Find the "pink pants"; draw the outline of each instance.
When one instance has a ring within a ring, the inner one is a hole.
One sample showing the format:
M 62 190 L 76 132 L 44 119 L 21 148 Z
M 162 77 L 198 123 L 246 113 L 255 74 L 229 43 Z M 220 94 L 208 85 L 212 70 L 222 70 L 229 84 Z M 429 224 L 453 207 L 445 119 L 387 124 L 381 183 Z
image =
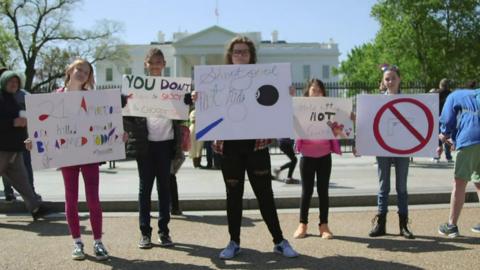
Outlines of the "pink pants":
M 102 211 L 99 198 L 99 164 L 87 164 L 85 165 L 80 165 L 60 168 L 63 176 L 65 191 L 65 212 L 70 232 L 73 238 L 80 238 L 81 235 L 80 230 L 78 210 L 78 196 L 79 174 L 81 170 L 85 185 L 86 200 L 89 209 L 91 228 L 92 226 L 93 235 L 95 240 L 101 239 L 102 231 Z

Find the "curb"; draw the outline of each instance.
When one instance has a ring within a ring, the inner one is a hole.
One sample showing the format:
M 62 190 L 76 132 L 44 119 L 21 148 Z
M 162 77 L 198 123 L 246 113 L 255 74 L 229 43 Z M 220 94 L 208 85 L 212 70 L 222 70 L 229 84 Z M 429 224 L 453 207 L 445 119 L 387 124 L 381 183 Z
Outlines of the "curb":
M 204 199 L 181 200 L 180 204 L 182 211 L 201 211 L 226 210 L 226 203 L 225 199 L 209 198 Z M 330 196 L 330 207 L 377 206 L 377 196 L 371 195 L 343 196 Z M 434 204 L 448 204 L 450 201 L 451 192 L 445 193 L 413 193 L 409 194 L 409 205 Z M 102 208 L 104 212 L 138 212 L 138 202 L 127 200 L 125 201 L 102 201 Z M 24 204 L 20 200 L 13 203 L 0 202 L 0 214 L 6 214 L 27 212 Z M 299 208 L 300 197 L 277 197 L 275 200 L 277 209 L 291 209 Z M 45 201 L 44 204 L 55 212 L 64 212 L 64 201 Z M 258 209 L 258 204 L 256 198 L 243 198 L 243 209 Z M 476 192 L 467 192 L 465 202 L 477 202 L 478 200 Z M 87 203 L 83 201 L 79 203 L 79 212 L 88 212 Z M 389 205 L 396 205 L 396 197 L 393 193 L 389 198 Z M 318 197 L 314 196 L 310 207 L 318 207 Z M 157 202 L 152 200 L 152 211 L 158 211 Z

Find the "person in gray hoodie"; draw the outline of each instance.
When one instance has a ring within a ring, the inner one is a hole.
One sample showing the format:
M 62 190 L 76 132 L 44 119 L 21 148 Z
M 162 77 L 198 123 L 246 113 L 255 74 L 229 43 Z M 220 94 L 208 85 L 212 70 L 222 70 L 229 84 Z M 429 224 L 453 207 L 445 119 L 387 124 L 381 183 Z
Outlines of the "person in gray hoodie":
M 27 133 L 26 129 L 27 119 L 20 115 L 21 108 L 16 100 L 14 95 L 21 87 L 21 80 L 19 75 L 12 71 L 5 71 L 0 78 L 0 130 L 3 130 L 0 134 L 0 176 L 6 176 L 9 182 L 21 195 L 25 203 L 27 208 L 35 220 L 49 212 L 47 208 L 37 199 L 28 181 L 28 175 L 23 160 L 23 156 L 22 152 L 26 149 L 24 142 L 27 137 Z
M 29 183 L 31 186 L 35 195 L 38 200 L 42 200 L 42 197 L 35 191 L 34 182 L 33 168 L 32 168 L 30 151 L 25 149 L 22 153 L 24 162 L 28 177 Z M 25 100 L 25 96 L 31 94 L 24 89 L 18 88 L 14 94 L 15 99 L 20 107 L 21 108 L 21 112 L 26 110 Z M 13 190 L 12 186 L 9 184 L 8 180 L 3 177 L 3 180 L 5 199 L 8 202 L 12 202 L 16 200 Z

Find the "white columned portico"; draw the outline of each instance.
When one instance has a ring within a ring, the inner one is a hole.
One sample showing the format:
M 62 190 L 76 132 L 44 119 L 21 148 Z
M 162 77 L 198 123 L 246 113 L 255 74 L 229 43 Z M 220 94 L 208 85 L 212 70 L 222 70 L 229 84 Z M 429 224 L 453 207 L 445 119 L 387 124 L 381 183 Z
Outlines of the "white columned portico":
M 175 72 L 176 72 L 175 76 L 178 77 L 182 76 L 183 74 L 183 63 L 180 55 L 176 54 L 175 57 Z
M 160 32 L 158 40 L 150 44 L 134 45 L 125 45 L 132 60 L 126 67 L 124 63 L 120 66 L 114 62 L 106 60 L 97 62 L 95 69 L 97 85 L 113 85 L 121 84 L 123 72 L 127 67 L 134 74 L 144 74 L 143 60 L 146 53 L 153 45 L 163 51 L 167 65 L 165 71 L 170 77 L 191 77 L 194 65 L 220 65 L 225 64 L 224 53 L 226 44 L 239 35 L 245 35 L 251 38 L 257 46 L 257 57 L 258 63 L 291 63 L 292 81 L 303 83 L 306 77 L 315 77 L 330 82 L 335 82 L 339 80 L 339 76 L 331 74 L 332 67 L 339 67 L 339 54 L 338 44 L 331 40 L 327 43 L 311 42 L 300 42 L 290 43 L 278 38 L 277 32 L 274 33 L 272 40 L 262 40 L 261 32 L 236 33 L 218 26 L 213 26 L 199 32 L 193 33 L 176 33 L 172 41 L 166 41 L 164 37 Z

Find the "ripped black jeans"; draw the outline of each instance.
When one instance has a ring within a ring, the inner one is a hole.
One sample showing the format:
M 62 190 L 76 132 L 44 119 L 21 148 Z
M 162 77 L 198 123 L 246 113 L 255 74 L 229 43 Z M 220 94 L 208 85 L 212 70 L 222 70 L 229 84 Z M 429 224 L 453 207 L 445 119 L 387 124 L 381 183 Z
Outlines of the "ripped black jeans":
M 245 171 L 247 172 L 249 181 L 256 196 L 261 214 L 273 238 L 273 242 L 277 244 L 284 240 L 280 226 L 272 189 L 272 183 L 270 171 L 271 169 L 270 157 L 268 149 L 256 151 L 248 149 L 235 148 L 230 151 L 226 148 L 221 160 L 222 168 L 222 173 L 226 187 L 227 199 L 227 210 L 228 226 L 231 240 L 240 244 L 240 231 L 242 219 L 242 209 L 243 211 L 242 200 L 244 191 L 245 175 Z

